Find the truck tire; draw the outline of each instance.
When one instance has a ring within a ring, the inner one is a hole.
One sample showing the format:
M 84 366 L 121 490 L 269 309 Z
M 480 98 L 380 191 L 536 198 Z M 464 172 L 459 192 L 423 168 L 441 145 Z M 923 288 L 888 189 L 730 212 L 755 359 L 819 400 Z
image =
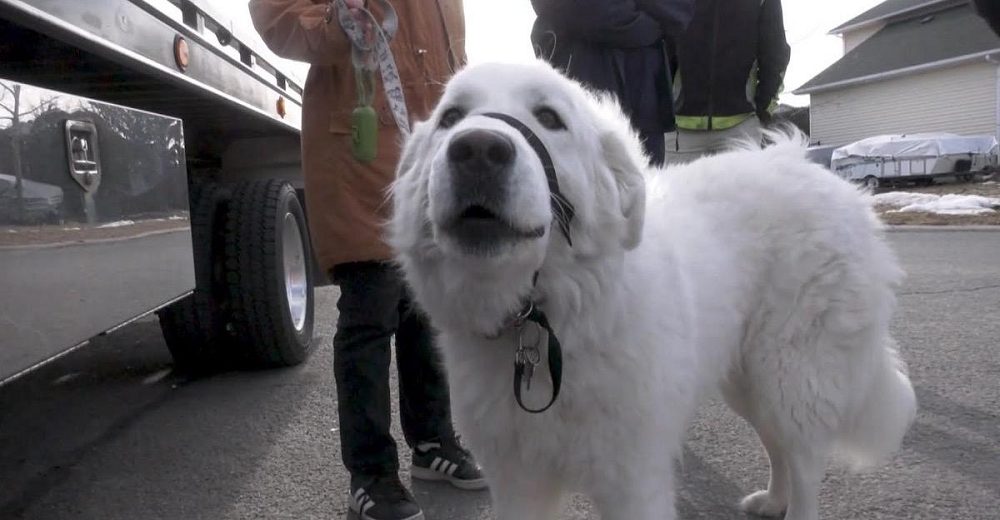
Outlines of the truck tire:
M 236 185 L 228 206 L 225 239 L 225 278 L 228 291 L 230 331 L 238 357 L 251 368 L 265 368 L 297 365 L 307 359 L 313 344 L 314 300 L 311 247 L 304 212 L 293 187 L 287 181 L 273 179 L 242 182 Z
M 219 368 L 225 357 L 225 318 L 221 304 L 225 296 L 220 278 L 223 244 L 219 237 L 223 216 L 225 193 L 216 183 L 207 182 L 191 185 L 190 208 L 196 286 L 193 293 L 157 312 L 164 339 L 175 363 L 175 368 L 181 372 L 198 373 L 209 372 Z

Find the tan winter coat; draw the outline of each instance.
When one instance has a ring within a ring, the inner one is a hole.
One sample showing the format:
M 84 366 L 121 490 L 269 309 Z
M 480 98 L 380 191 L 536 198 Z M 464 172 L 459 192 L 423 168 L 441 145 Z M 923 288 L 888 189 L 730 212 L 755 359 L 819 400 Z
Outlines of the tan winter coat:
M 375 105 L 380 124 L 378 158 L 371 164 L 358 163 L 351 155 L 350 116 L 356 104 L 355 83 L 351 63 L 349 42 L 335 19 L 329 24 L 325 23 L 326 0 L 250 0 L 249 5 L 254 24 L 268 46 L 279 56 L 312 64 L 304 87 L 302 131 L 302 147 L 306 202 L 313 244 L 321 267 L 327 270 L 341 263 L 391 259 L 391 253 L 384 241 L 383 223 L 387 221 L 391 208 L 387 193 L 400 153 L 400 135 L 385 99 L 380 76 Z M 426 119 L 440 97 L 444 82 L 466 61 L 463 0 L 390 0 L 399 17 L 399 31 L 390 44 L 402 81 L 411 121 Z M 369 2 L 368 8 L 381 20 L 380 2 Z

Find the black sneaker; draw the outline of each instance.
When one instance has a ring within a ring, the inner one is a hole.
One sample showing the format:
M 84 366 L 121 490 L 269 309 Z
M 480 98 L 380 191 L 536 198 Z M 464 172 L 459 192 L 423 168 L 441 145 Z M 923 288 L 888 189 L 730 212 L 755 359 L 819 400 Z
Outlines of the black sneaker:
M 418 479 L 434 481 L 446 481 L 458 488 L 466 490 L 477 490 L 486 488 L 486 483 L 479 467 L 468 452 L 460 446 L 456 439 L 449 442 L 427 442 L 417 444 L 413 451 L 411 471 L 411 476 Z
M 349 508 L 360 520 L 424 520 L 424 514 L 410 493 L 403 485 L 396 474 L 381 476 L 352 476 L 349 503 Z

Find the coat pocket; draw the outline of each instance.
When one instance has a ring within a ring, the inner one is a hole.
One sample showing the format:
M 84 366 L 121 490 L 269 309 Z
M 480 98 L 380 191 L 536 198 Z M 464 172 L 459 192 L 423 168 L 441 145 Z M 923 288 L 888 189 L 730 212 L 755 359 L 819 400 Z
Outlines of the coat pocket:
M 350 135 L 352 132 L 352 116 L 353 108 L 349 109 L 340 109 L 331 111 L 329 117 L 328 130 L 330 134 L 345 135 Z

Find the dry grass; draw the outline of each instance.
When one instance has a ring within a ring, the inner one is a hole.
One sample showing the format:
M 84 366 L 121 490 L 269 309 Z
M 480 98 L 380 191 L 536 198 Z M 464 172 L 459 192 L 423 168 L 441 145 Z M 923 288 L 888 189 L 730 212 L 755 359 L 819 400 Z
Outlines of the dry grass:
M 892 225 L 922 225 L 941 226 L 956 225 L 960 226 L 973 225 L 995 225 L 1000 226 L 1000 212 L 995 212 L 977 215 L 943 215 L 934 213 L 918 212 L 880 212 L 880 216 L 885 223 Z

